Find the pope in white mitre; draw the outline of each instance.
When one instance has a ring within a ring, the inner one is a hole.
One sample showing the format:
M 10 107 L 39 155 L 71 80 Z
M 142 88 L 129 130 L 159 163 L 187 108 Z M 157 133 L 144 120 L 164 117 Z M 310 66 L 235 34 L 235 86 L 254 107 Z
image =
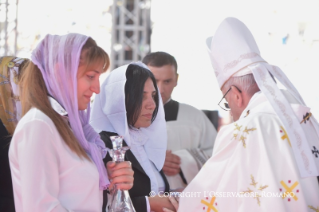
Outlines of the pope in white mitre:
M 291 82 L 278 67 L 268 64 L 261 56 L 256 43 L 250 31 L 242 22 L 234 18 L 226 18 L 219 26 L 214 36 L 207 39 L 209 53 L 219 86 L 224 96 L 220 105 L 231 112 L 234 122 L 221 128 L 216 139 L 212 157 L 205 164 L 201 170 L 180 195 L 179 207 L 178 211 L 185 212 L 229 212 L 238 211 L 242 212 L 253 211 L 277 212 L 281 211 L 310 212 L 319 211 L 319 187 L 317 178 L 319 167 L 319 127 L 318 123 Z M 281 90 L 276 86 L 279 82 L 287 89 Z

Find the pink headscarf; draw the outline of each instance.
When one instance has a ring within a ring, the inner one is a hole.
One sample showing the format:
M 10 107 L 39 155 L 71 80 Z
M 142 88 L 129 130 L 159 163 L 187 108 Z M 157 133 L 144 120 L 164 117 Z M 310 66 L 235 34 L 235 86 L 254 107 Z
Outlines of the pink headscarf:
M 99 183 L 101 191 L 102 190 L 106 189 L 110 183 L 106 171 L 103 161 L 103 158 L 106 156 L 107 150 L 104 143 L 100 138 L 99 134 L 95 132 L 89 124 L 90 111 L 90 107 L 89 103 L 87 111 L 78 111 L 77 88 L 77 74 L 80 58 L 81 51 L 88 38 L 87 36 L 79 34 L 72 33 L 63 36 L 55 35 L 48 35 L 41 41 L 33 52 L 31 58 L 33 63 L 40 69 L 48 91 L 50 95 L 54 98 L 64 107 L 68 114 L 70 125 L 72 130 L 79 142 L 86 152 L 92 159 L 96 165 L 99 172 L 100 179 Z

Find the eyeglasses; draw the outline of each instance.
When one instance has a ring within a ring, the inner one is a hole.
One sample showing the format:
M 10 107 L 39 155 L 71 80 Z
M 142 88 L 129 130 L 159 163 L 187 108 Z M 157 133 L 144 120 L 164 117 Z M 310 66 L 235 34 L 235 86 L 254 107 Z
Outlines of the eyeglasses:
M 240 93 L 242 92 L 237 86 L 233 85 L 231 86 L 230 87 L 224 95 L 218 104 L 222 109 L 226 111 L 230 111 L 230 108 L 228 103 L 225 98 L 229 91 L 231 90 L 232 86 L 234 86 Z

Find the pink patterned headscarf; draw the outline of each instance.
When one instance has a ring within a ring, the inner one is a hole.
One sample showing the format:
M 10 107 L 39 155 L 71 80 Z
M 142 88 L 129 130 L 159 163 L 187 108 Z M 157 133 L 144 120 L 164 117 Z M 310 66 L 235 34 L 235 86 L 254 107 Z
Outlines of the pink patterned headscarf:
M 83 46 L 87 41 L 88 37 L 84 35 L 72 33 L 63 36 L 55 35 L 48 35 L 41 41 L 33 52 L 31 58 L 33 63 L 40 69 L 48 91 L 50 95 L 54 98 L 64 107 L 68 114 L 70 126 L 77 139 L 88 155 L 89 155 L 96 165 L 99 172 L 100 179 L 99 183 L 101 191 L 102 190 L 106 189 L 110 183 L 106 171 L 103 160 L 107 152 L 104 142 L 100 138 L 99 134 L 95 132 L 89 124 L 90 111 L 90 107 L 89 103 L 87 111 L 78 111 L 77 88 L 77 73 L 80 60 L 81 51 Z

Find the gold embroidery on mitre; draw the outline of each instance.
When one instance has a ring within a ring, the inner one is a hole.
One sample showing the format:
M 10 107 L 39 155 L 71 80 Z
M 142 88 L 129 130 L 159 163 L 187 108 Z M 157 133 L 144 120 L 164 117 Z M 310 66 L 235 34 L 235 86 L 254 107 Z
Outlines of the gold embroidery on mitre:
M 248 190 L 240 192 L 242 194 L 243 194 L 247 193 L 252 195 L 255 200 L 256 198 L 257 202 L 257 203 L 260 207 L 260 199 L 261 195 L 257 194 L 258 190 L 261 191 L 262 191 L 268 187 L 268 185 L 263 185 L 265 186 L 260 185 L 256 190 L 253 190 L 249 187 L 248 186 Z M 255 182 L 255 180 L 252 174 L 251 177 L 251 181 L 253 182 L 249 184 L 253 186 L 256 188 L 256 187 L 258 183 L 259 182 Z
M 319 206 L 316 208 L 312 206 L 309 205 L 308 207 L 316 212 L 319 212 Z
M 212 209 L 214 212 L 218 212 L 218 210 L 214 207 L 214 203 L 216 198 L 217 197 L 213 196 L 209 204 L 207 201 L 203 200 L 201 200 L 201 203 L 208 207 L 207 210 L 207 212 L 210 212 Z
M 255 128 L 247 128 L 247 125 L 243 131 L 241 131 L 242 125 L 240 126 L 236 123 L 235 122 L 235 127 L 232 139 L 234 138 L 236 141 L 237 137 L 240 139 L 238 140 L 242 142 L 244 148 L 246 148 L 246 143 L 247 135 L 249 135 L 249 132 L 255 131 L 257 129 Z
M 283 140 L 287 139 L 288 142 L 291 148 L 291 146 L 290 140 L 287 133 L 283 127 L 281 126 L 280 125 L 281 131 L 285 134 L 280 138 Z

